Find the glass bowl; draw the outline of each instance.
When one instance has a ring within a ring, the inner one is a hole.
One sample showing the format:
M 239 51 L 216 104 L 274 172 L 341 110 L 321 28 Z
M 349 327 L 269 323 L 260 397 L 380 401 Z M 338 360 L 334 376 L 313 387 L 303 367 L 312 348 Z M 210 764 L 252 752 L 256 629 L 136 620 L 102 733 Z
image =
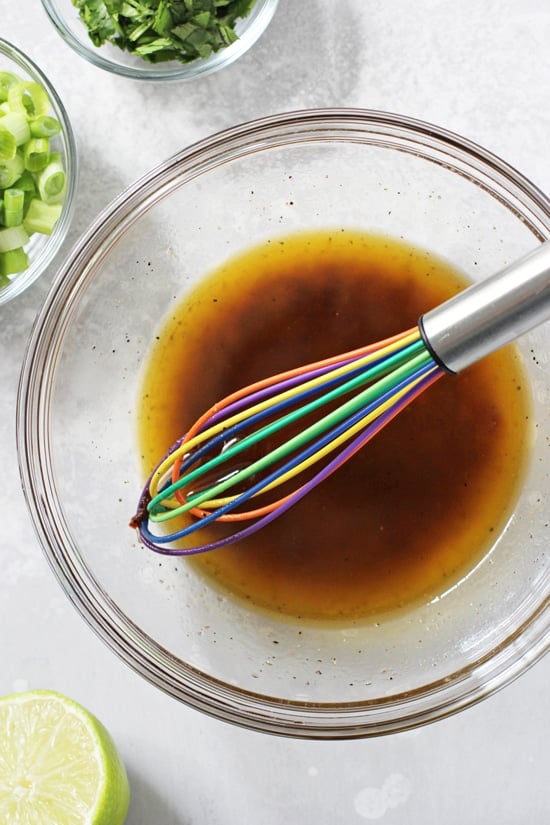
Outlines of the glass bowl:
M 96 47 L 89 38 L 87 30 L 71 0 L 42 0 L 44 9 L 60 35 L 76 53 L 97 67 L 123 76 L 139 80 L 162 81 L 188 80 L 210 74 L 231 64 L 249 50 L 260 37 L 269 24 L 276 10 L 278 0 L 257 0 L 249 14 L 236 22 L 235 30 L 239 39 L 227 47 L 212 54 L 207 58 L 185 63 L 170 61 L 153 64 L 132 55 L 109 43 Z
M 67 180 L 62 212 L 50 235 L 34 233 L 25 247 L 29 257 L 30 264 L 27 269 L 15 275 L 10 276 L 10 283 L 0 289 L 0 306 L 19 295 L 33 283 L 45 270 L 61 246 L 69 227 L 73 212 L 77 180 L 77 151 L 73 131 L 66 111 L 54 87 L 36 64 L 15 46 L 0 37 L 0 71 L 14 74 L 22 79 L 39 83 L 47 92 L 51 106 L 51 115 L 57 119 L 61 125 L 61 132 L 50 140 L 51 149 L 61 153 Z
M 433 125 L 378 111 L 331 109 L 282 114 L 232 128 L 179 152 L 128 188 L 97 219 L 63 263 L 31 335 L 20 382 L 17 441 L 24 490 L 40 542 L 63 589 L 92 628 L 128 665 L 168 694 L 215 717 L 259 731 L 308 738 L 361 737 L 399 731 L 449 715 L 495 692 L 539 659 L 548 647 L 550 574 L 547 562 L 550 422 L 549 324 L 526 335 L 519 345 L 531 383 L 537 436 L 515 512 L 488 556 L 440 598 L 383 619 L 340 625 L 302 623 L 253 609 L 212 586 L 190 565 L 146 551 L 128 527 L 142 480 L 136 436 L 137 399 L 152 340 L 183 295 L 222 261 L 259 243 L 298 231 L 340 226 L 401 237 L 448 260 L 477 280 L 499 270 L 550 236 L 550 202 L 516 170 L 477 145 Z

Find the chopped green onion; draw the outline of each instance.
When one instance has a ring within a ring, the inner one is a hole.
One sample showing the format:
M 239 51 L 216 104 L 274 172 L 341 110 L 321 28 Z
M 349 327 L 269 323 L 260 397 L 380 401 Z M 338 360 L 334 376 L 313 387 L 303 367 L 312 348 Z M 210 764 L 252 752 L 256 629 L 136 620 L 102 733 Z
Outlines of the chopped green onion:
M 37 138 L 49 138 L 61 132 L 61 125 L 57 119 L 48 115 L 44 115 L 30 121 L 29 125 L 30 127 L 31 136 Z
M 34 198 L 37 193 L 37 189 L 35 179 L 31 172 L 25 170 L 19 178 L 14 182 L 14 188 L 20 189 L 24 194 L 24 214 L 26 215 L 30 202 Z
M 10 282 L 7 276 L 20 273 L 29 267 L 29 262 L 28 253 L 21 247 L 15 249 L 0 253 L 0 288 Z
M 4 206 L 3 219 L 6 227 L 14 227 L 22 224 L 24 215 L 24 193 L 21 189 L 11 188 L 4 191 Z
M 50 235 L 54 229 L 55 225 L 61 214 L 62 208 L 61 204 L 49 204 L 37 198 L 33 198 L 30 203 L 25 217 L 23 222 L 23 226 L 26 232 L 30 235 L 36 232 L 43 234 Z
M 30 138 L 30 129 L 25 116 L 17 112 L 9 112 L 0 118 L 0 136 L 8 141 L 5 145 L 7 146 L 7 151 L 12 152 L 12 155 L 5 155 L 12 158 L 16 147 L 25 144 Z
M 13 159 L 15 157 L 17 146 L 13 133 L 7 129 L 4 128 L 2 124 L 2 119 L 0 119 L 0 161 L 5 161 Z
M 27 170 L 22 170 L 20 177 L 18 177 L 14 183 L 15 187 L 25 192 L 29 191 L 36 194 L 36 186 L 35 179 L 31 172 Z
M 25 169 L 35 173 L 45 169 L 48 164 L 50 155 L 50 147 L 48 138 L 31 138 L 25 145 L 23 155 Z
M 9 72 L 1 71 L 0 74 L 0 102 L 6 101 L 8 97 L 8 91 L 11 86 L 19 82 L 19 78 L 15 75 Z
M 0 120 L 0 126 L 5 130 L 10 131 L 14 138 L 16 145 L 20 146 L 26 143 L 30 138 L 30 128 L 27 120 L 25 116 L 19 112 L 11 111 L 5 114 Z
M 17 225 L 19 226 L 7 227 L 0 230 L 0 252 L 7 252 L 24 246 L 29 241 L 29 235 L 23 225 Z
M 60 157 L 58 153 L 52 153 L 50 160 L 45 169 L 39 173 L 37 178 L 38 192 L 43 201 L 49 204 L 53 203 L 57 203 L 63 198 L 65 189 L 66 177 L 64 169 Z
M 10 86 L 8 90 L 8 102 L 13 112 L 19 112 L 27 118 L 36 118 L 47 114 L 49 110 L 50 105 L 47 93 L 41 85 L 33 81 L 21 81 L 18 83 Z
M 22 155 L 17 152 L 12 158 L 4 160 L 0 159 L 0 190 L 6 189 L 12 186 L 17 181 L 24 171 L 24 163 Z

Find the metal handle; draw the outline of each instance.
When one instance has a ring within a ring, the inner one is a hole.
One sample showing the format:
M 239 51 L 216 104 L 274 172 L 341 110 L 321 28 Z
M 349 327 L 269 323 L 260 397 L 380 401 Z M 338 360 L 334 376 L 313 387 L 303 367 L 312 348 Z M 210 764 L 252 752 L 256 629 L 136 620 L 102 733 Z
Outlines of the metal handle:
M 496 274 L 475 284 L 421 317 L 419 327 L 426 345 L 439 363 L 449 372 L 457 373 L 550 318 L 550 241 L 546 241 L 524 257 Z

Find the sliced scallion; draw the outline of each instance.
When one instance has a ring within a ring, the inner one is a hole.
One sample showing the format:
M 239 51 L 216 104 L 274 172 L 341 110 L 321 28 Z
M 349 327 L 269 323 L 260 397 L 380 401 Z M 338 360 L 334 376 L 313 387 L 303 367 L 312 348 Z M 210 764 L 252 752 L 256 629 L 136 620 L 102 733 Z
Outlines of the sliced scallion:
M 19 226 L 8 227 L 0 229 L 0 252 L 7 252 L 25 246 L 29 239 L 29 235 L 23 225 L 17 225 Z
M 4 191 L 4 208 L 3 219 L 6 227 L 14 227 L 22 224 L 24 215 L 25 198 L 23 190 L 11 188 Z
M 37 138 L 50 138 L 61 132 L 61 125 L 57 119 L 51 116 L 43 115 L 30 121 L 29 126 L 30 128 L 31 136 Z
M 23 190 L 25 192 L 29 191 L 35 193 L 36 191 L 36 186 L 35 179 L 31 172 L 22 169 L 20 176 L 16 180 L 14 184 L 16 188 Z
M 51 234 L 61 214 L 62 208 L 62 204 L 54 203 L 49 204 L 37 198 L 33 198 L 30 202 L 23 222 L 23 229 L 30 235 L 36 232 L 47 235 Z
M 20 146 L 27 142 L 30 138 L 30 128 L 27 120 L 24 114 L 16 111 L 10 111 L 3 116 L 0 120 L 0 124 L 3 129 L 10 131 L 13 135 L 17 146 Z
M 52 153 L 47 165 L 38 175 L 37 180 L 38 192 L 43 201 L 48 204 L 58 203 L 63 199 L 65 190 L 66 176 L 59 153 Z
M 6 101 L 8 97 L 8 92 L 9 88 L 19 82 L 19 78 L 12 73 L 5 71 L 0 71 L 0 102 Z
M 49 110 L 50 105 L 47 93 L 41 85 L 33 81 L 20 81 L 19 83 L 11 85 L 8 89 L 8 96 L 7 100 L 12 110 L 12 111 L 22 113 L 27 118 L 36 118 L 47 114 Z
M 17 146 L 13 133 L 7 129 L 3 128 L 2 121 L 0 118 L 0 161 L 7 161 L 12 159 L 15 157 Z
M 11 159 L 0 160 L 0 190 L 6 189 L 14 185 L 24 171 L 24 163 L 22 155 L 20 153 L 16 153 Z
M 15 249 L 0 253 L 0 287 L 6 285 L 10 282 L 7 276 L 17 274 L 28 268 L 29 264 L 28 253 L 21 247 Z
M 26 169 L 19 178 L 14 182 L 14 187 L 24 192 L 24 214 L 26 215 L 27 210 L 31 200 L 37 195 L 37 189 L 34 176 Z
M 23 157 L 25 169 L 34 172 L 39 172 L 46 168 L 48 164 L 50 156 L 50 146 L 48 138 L 32 138 L 24 145 Z

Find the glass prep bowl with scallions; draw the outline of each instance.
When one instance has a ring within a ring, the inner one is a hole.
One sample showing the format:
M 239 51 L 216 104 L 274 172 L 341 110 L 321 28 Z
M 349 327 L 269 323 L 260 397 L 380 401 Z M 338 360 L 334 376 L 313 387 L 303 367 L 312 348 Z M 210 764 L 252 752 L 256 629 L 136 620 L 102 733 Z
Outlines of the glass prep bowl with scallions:
M 46 12 L 61 37 L 82 57 L 99 68 L 133 79 L 160 81 L 174 81 L 203 77 L 229 65 L 239 58 L 255 44 L 270 23 L 279 0 L 231 0 L 221 3 L 216 0 L 194 0 L 184 3 L 176 16 L 173 6 L 169 11 L 166 3 L 150 2 L 128 3 L 133 10 L 131 16 L 116 9 L 111 2 L 91 2 L 85 0 L 41 0 Z
M 59 249 L 66 235 L 72 216 L 77 174 L 76 144 L 67 113 L 54 87 L 38 66 L 14 45 L 0 38 L 0 305 L 20 295 L 43 273 Z

